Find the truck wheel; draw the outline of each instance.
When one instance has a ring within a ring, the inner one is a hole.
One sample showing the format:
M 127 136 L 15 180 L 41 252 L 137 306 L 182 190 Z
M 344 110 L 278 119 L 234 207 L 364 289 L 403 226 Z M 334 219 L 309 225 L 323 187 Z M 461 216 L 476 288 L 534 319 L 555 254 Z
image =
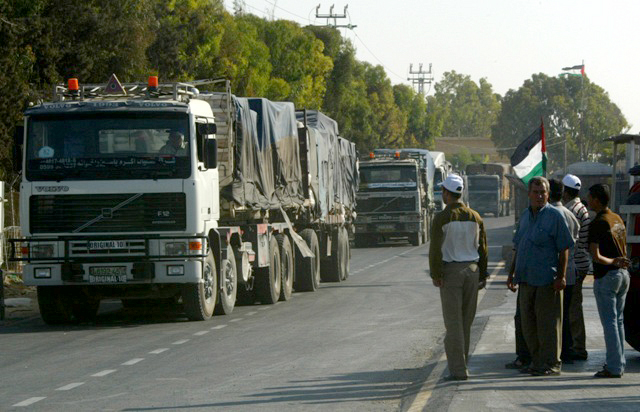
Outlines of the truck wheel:
M 196 284 L 183 284 L 182 297 L 186 314 L 189 319 L 195 321 L 209 320 L 214 312 L 218 292 L 217 283 L 217 276 L 215 262 L 212 250 L 210 250 L 208 255 L 203 264 L 202 281 Z
M 95 321 L 100 304 L 100 300 L 83 294 L 79 294 L 74 297 L 74 301 L 72 305 L 72 313 L 76 321 L 82 323 Z
M 273 304 L 277 302 L 280 296 L 282 284 L 280 255 L 279 250 L 278 243 L 275 236 L 271 236 L 269 244 L 270 263 L 268 267 L 264 268 L 260 268 L 256 270 L 256 295 L 258 300 L 263 304 Z
M 369 246 L 370 244 L 369 238 L 365 235 L 357 235 L 356 233 L 355 238 L 355 246 L 358 248 L 365 248 Z
M 295 291 L 308 291 L 312 292 L 318 289 L 320 284 L 320 250 L 317 235 L 313 229 L 309 228 L 303 230 L 300 234 L 314 255 L 314 257 L 304 257 L 296 247 L 295 260 Z
M 419 231 L 418 233 L 411 233 L 409 236 L 409 242 L 414 246 L 420 246 L 422 243 L 422 235 Z
M 347 231 L 344 227 L 340 229 L 340 239 L 339 246 L 342 250 L 340 266 L 341 266 L 341 280 L 345 281 L 349 278 L 350 263 L 350 259 L 351 255 L 350 248 L 349 236 Z
M 73 316 L 69 299 L 67 299 L 68 294 L 62 287 L 52 286 L 37 286 L 37 297 L 39 306 L 39 310 L 42 318 L 45 323 L 51 325 L 71 324 Z
M 215 314 L 227 315 L 232 313 L 235 306 L 238 288 L 237 281 L 237 277 L 236 262 L 232 246 L 227 244 L 227 259 L 222 261 L 221 274 L 220 279 L 221 285 L 220 285 L 218 302 L 215 309 Z
M 280 296 L 280 301 L 286 301 L 290 299 L 293 291 L 294 275 L 294 259 L 292 246 L 288 236 L 284 234 L 278 234 L 276 237 L 279 249 L 281 261 L 281 272 L 282 284 Z
M 325 282 L 340 282 L 345 278 L 344 271 L 345 261 L 346 257 L 344 256 L 345 252 L 348 253 L 348 237 L 343 236 L 343 229 L 340 227 L 335 235 L 334 241 L 336 245 L 333 249 L 331 257 L 321 260 L 321 280 Z M 347 243 L 345 248 L 345 242 Z

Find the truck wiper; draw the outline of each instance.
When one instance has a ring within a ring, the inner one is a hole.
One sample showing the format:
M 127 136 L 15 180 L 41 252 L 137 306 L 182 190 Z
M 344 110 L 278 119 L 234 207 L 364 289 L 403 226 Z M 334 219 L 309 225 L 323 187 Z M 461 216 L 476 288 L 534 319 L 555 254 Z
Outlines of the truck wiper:
M 373 213 L 387 206 L 394 201 L 400 197 L 398 196 L 393 198 L 369 212 L 369 213 Z

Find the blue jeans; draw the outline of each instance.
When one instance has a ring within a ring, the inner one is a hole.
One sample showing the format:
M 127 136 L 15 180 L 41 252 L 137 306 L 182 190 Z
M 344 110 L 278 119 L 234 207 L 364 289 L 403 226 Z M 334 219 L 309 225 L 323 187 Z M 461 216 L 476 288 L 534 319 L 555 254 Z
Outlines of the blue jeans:
M 594 285 L 594 293 L 601 322 L 603 327 L 606 349 L 606 367 L 612 374 L 623 374 L 626 362 L 624 355 L 624 348 L 625 338 L 623 320 L 623 315 L 626 295 L 629 288 L 629 284 L 630 280 L 628 271 L 624 269 L 610 270 L 604 277 L 595 280 Z

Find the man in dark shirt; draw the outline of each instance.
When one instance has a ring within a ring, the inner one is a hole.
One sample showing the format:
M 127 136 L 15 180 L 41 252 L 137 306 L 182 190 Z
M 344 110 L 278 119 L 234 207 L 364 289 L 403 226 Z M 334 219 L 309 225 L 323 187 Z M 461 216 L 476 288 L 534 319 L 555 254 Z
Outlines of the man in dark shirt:
M 610 196 L 607 185 L 597 184 L 589 188 L 588 202 L 589 208 L 598 213 L 590 225 L 588 241 L 590 252 L 593 260 L 594 276 L 594 293 L 599 314 L 603 328 L 606 348 L 606 363 L 603 369 L 595 374 L 595 378 L 619 378 L 623 375 L 625 366 L 624 345 L 625 340 L 623 318 L 625 300 L 629 285 L 629 274 L 626 269 L 630 263 L 626 256 L 626 231 L 624 223 L 620 217 L 608 208 Z

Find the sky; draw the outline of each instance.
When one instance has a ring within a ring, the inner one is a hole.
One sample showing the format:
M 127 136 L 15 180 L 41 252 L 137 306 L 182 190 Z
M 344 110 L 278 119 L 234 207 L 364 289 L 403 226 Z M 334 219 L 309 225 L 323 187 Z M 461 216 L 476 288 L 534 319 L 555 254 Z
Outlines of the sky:
M 640 68 L 640 29 L 637 22 L 640 17 L 640 2 L 635 0 L 400 0 L 385 2 L 378 0 L 355 0 L 323 2 L 319 0 L 244 0 L 248 12 L 263 17 L 292 20 L 301 24 L 326 25 L 328 19 L 316 17 L 316 7 L 320 4 L 319 14 L 328 15 L 333 4 L 333 14 L 342 15 L 347 4 L 347 18 L 337 19 L 339 25 L 357 25 L 352 30 L 340 29 L 344 37 L 350 39 L 357 48 L 357 59 L 383 66 L 393 84 L 408 83 L 410 63 L 416 71 L 421 62 L 425 72 L 431 63 L 434 83 L 442 78 L 443 73 L 454 70 L 477 82 L 484 77 L 492 84 L 494 92 L 504 95 L 509 89 L 517 89 L 536 72 L 552 76 L 560 74 L 563 67 L 584 64 L 586 74 L 592 82 L 602 87 L 622 112 L 631 126 L 630 133 L 640 133 L 640 78 L 636 75 Z M 233 0 L 225 0 L 226 7 L 232 12 Z M 435 91 L 425 86 L 431 95 Z

